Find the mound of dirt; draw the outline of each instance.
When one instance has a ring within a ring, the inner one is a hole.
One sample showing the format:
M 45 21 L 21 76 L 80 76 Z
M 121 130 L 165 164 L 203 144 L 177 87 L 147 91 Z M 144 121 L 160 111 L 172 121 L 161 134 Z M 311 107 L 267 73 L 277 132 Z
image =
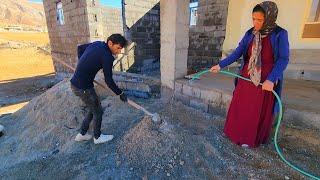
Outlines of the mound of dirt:
M 183 165 L 183 161 L 176 158 L 180 155 L 178 149 L 180 148 L 181 140 L 180 136 L 177 136 L 172 130 L 172 126 L 171 128 L 163 118 L 163 122 L 159 128 L 153 123 L 151 117 L 145 117 L 137 126 L 133 128 L 127 133 L 126 133 L 118 147 L 119 154 L 123 154 L 129 162 L 132 167 L 143 167 L 138 169 L 136 169 L 142 173 L 145 172 L 158 172 L 162 170 L 168 174 L 171 166 L 172 167 L 179 164 Z

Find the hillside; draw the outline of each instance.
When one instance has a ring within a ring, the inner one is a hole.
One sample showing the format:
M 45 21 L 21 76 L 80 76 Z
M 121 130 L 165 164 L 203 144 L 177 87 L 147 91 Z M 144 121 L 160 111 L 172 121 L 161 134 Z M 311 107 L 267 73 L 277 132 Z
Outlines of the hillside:
M 41 27 L 45 27 L 46 25 L 45 16 L 43 6 L 42 4 L 28 2 L 27 0 L 2 0 L 0 6 L 0 25 L 18 25 L 22 26 Z

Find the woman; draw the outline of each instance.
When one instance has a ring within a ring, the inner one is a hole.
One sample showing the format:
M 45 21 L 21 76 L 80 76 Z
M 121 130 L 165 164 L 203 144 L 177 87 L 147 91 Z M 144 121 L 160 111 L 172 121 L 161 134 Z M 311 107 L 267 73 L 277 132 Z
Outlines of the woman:
M 255 6 L 252 13 L 253 25 L 254 27 L 248 30 L 233 53 L 217 65 L 212 67 L 211 71 L 215 73 L 234 62 L 242 56 L 244 60 L 241 64 L 240 72 L 243 77 L 250 78 L 252 83 L 238 78 L 236 85 L 228 112 L 224 129 L 224 133 L 235 143 L 244 147 L 249 147 L 254 148 L 268 141 L 272 126 L 273 114 L 278 111 L 274 96 L 271 91 L 275 90 L 280 96 L 282 87 L 283 73 L 289 61 L 289 48 L 288 35 L 287 31 L 276 25 L 276 21 L 278 12 L 277 6 L 274 2 L 266 1 Z M 262 82 L 262 87 L 258 85 Z

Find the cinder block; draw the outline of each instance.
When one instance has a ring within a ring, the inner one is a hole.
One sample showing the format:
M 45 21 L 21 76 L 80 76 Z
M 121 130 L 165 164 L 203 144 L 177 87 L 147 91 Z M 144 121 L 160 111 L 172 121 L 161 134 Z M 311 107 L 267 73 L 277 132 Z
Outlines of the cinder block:
M 208 103 L 221 104 L 222 99 L 222 95 L 221 92 L 219 92 L 211 90 L 202 89 L 201 92 L 201 96 L 200 98 L 206 102 Z
M 226 109 L 228 109 L 230 105 L 232 99 L 232 95 L 231 95 L 224 93 L 222 95 L 222 99 L 221 106 Z
M 175 93 L 182 93 L 183 85 L 182 83 L 176 82 L 175 83 Z
M 178 101 L 183 102 L 181 103 L 187 106 L 191 105 L 190 104 L 190 97 L 189 96 L 178 93 L 175 93 L 174 95 L 174 99 Z
M 192 87 L 188 85 L 185 84 L 182 89 L 182 94 L 187 95 L 192 97 L 193 96 Z
M 202 101 L 198 99 L 193 98 L 191 99 L 190 100 L 190 106 L 196 109 L 203 110 L 201 111 L 207 112 L 208 110 L 208 104 L 207 104 Z

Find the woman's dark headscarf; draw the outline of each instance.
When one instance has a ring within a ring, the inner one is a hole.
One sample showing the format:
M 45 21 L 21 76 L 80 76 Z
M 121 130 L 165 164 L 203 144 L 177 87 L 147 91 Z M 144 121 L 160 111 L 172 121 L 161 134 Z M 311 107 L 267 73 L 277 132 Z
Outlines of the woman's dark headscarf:
M 266 35 L 273 31 L 276 27 L 277 26 L 276 22 L 278 13 L 278 9 L 276 3 L 275 3 L 271 1 L 266 1 L 256 5 L 259 6 L 263 9 L 265 18 L 263 26 L 261 30 L 260 31 L 261 35 Z

